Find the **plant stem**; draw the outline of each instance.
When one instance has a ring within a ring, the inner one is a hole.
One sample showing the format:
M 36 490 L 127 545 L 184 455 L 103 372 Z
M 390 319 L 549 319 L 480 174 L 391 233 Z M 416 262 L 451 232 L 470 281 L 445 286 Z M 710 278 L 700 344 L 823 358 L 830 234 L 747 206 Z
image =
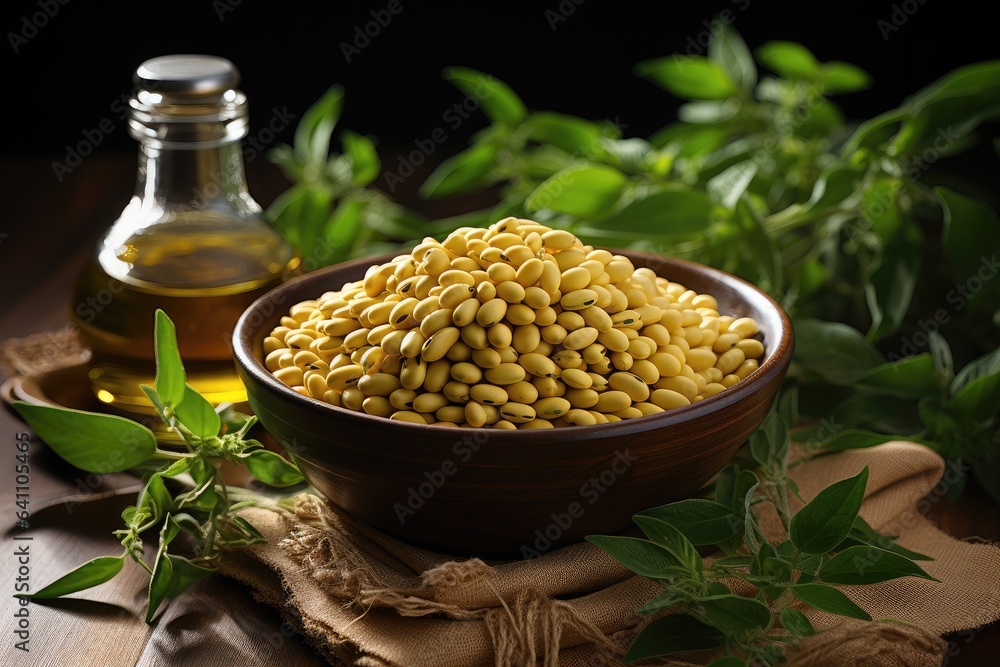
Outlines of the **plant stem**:
M 777 212 L 767 217 L 764 222 L 764 226 L 771 234 L 776 235 L 799 228 L 815 221 L 844 210 L 837 206 L 816 210 L 804 209 L 803 205 L 795 204 L 781 211 Z
M 789 529 L 791 514 L 789 504 L 787 483 L 778 483 L 778 498 L 779 502 L 777 506 L 779 515 L 781 518 L 782 524 L 787 534 Z

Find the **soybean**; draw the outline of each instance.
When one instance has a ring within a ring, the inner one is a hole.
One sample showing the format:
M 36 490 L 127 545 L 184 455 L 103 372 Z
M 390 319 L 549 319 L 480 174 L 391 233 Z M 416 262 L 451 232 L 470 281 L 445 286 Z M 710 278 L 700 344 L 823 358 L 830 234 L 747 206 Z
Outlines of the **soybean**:
M 661 277 L 648 268 L 636 268 L 627 257 L 586 245 L 566 230 L 556 230 L 530 220 L 508 217 L 486 228 L 460 228 L 441 241 L 427 237 L 410 252 L 368 269 L 363 278 L 294 305 L 262 342 L 265 368 L 297 393 L 344 408 L 401 421 L 446 427 L 541 428 L 608 423 L 650 415 L 708 398 L 739 384 L 759 367 L 765 352 L 757 323 L 750 317 L 720 314 L 717 299 Z

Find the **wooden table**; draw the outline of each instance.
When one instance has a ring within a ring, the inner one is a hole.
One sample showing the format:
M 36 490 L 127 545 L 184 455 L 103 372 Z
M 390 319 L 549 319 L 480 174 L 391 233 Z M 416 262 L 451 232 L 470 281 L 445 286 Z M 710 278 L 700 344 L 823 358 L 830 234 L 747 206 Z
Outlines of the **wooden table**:
M 63 462 L 33 437 L 30 450 L 30 528 L 16 529 L 14 440 L 27 427 L 7 410 L 0 411 L 0 435 L 9 451 L 0 467 L 0 487 L 3 491 L 4 556 L 0 560 L 0 581 L 6 630 L 0 652 L 1 665 L 267 665 L 280 662 L 286 667 L 327 664 L 284 624 L 278 612 L 256 602 L 246 588 L 221 576 L 207 578 L 169 604 L 156 626 L 144 624 L 146 573 L 126 563 L 126 574 L 104 585 L 63 600 L 29 605 L 30 653 L 15 648 L 18 604 L 12 597 L 20 565 L 15 549 L 29 545 L 28 573 L 33 589 L 93 557 L 120 554 L 120 546 L 111 533 L 120 526 L 120 511 L 134 500 L 134 493 L 114 496 L 114 490 L 135 485 L 135 479 L 123 474 L 90 479 Z M 5 191 L 6 214 L 0 225 L 0 256 L 3 275 L 3 309 L 0 315 L 0 340 L 59 329 L 67 325 L 71 288 L 86 256 L 131 195 L 135 164 L 134 156 L 93 155 L 58 183 L 48 159 L 24 157 L 0 160 L 0 179 Z M 974 486 L 957 503 L 942 499 L 928 510 L 932 519 L 953 536 L 1000 540 L 1000 511 Z M 1000 626 L 950 636 L 949 666 L 993 664 L 1000 653 Z M 274 166 L 259 159 L 247 165 L 251 190 L 261 204 L 267 204 L 288 185 Z M 416 203 L 410 190 L 400 196 L 404 203 Z

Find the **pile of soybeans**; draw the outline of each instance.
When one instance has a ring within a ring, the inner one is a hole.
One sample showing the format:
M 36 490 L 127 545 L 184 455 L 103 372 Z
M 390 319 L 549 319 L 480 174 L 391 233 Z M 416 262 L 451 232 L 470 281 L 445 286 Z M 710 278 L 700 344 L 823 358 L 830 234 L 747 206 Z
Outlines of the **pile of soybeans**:
M 755 371 L 764 351 L 754 319 L 719 314 L 716 299 L 660 277 L 648 268 L 635 268 L 628 258 L 586 245 L 569 232 L 511 216 L 486 228 L 460 228 L 441 241 L 427 238 L 409 253 L 369 268 L 364 278 L 293 306 L 263 343 L 266 369 L 298 393 L 340 407 L 399 421 L 446 426 L 528 429 L 597 424 L 636 418 L 691 404 L 724 391 Z

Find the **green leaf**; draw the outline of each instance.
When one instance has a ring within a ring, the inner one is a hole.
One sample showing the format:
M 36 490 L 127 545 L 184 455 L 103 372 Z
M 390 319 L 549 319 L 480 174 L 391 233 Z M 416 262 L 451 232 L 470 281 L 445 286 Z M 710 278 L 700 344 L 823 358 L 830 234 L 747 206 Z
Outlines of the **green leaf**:
M 904 399 L 884 393 L 874 401 L 870 392 L 854 392 L 847 390 L 845 398 L 831 409 L 829 399 L 824 405 L 821 413 L 814 413 L 813 416 L 828 417 L 841 427 L 863 429 L 900 436 L 905 436 L 911 439 L 919 439 L 919 434 L 923 429 L 922 418 L 917 406 L 912 400 Z M 815 387 L 818 394 L 829 396 L 830 387 L 818 383 Z
M 732 507 L 733 494 L 736 477 L 739 471 L 738 464 L 731 464 L 722 470 L 715 482 L 714 501 L 727 507 Z
M 872 620 L 871 616 L 852 601 L 842 592 L 828 585 L 816 583 L 808 583 L 806 584 L 799 584 L 789 587 L 795 597 L 811 607 L 830 613 L 868 621 Z
M 726 637 L 716 629 L 686 614 L 669 614 L 654 620 L 635 638 L 625 657 L 626 663 L 642 659 L 667 655 L 680 652 L 708 650 L 723 646 Z
M 895 543 L 892 537 L 878 533 L 860 516 L 856 520 L 848 539 L 861 543 L 868 544 L 900 555 L 912 560 L 934 560 L 930 557 L 907 549 Z
M 787 424 L 778 414 L 776 409 L 772 409 L 762 424 L 750 437 L 749 446 L 751 455 L 759 465 L 772 469 L 779 469 L 783 466 L 787 456 L 790 438 Z
M 776 584 L 784 584 L 792 582 L 792 567 L 791 563 L 784 559 L 776 556 L 770 556 L 765 558 L 761 561 L 760 570 L 761 574 L 770 578 Z M 768 597 L 776 597 L 777 593 L 773 596 L 768 590 Z M 777 589 L 777 586 L 770 587 Z
M 548 209 L 585 218 L 592 218 L 603 214 L 610 210 L 623 194 L 627 181 L 626 176 L 614 168 L 598 164 L 578 164 L 567 168 L 556 174 L 538 186 L 525 201 L 525 208 L 530 211 Z
M 294 148 L 300 162 L 321 165 L 328 159 L 332 134 L 342 112 L 344 91 L 341 86 L 335 85 L 328 88 L 320 98 L 306 110 L 296 127 L 294 134 Z
M 845 208 L 851 204 L 856 193 L 859 179 L 858 173 L 850 167 L 835 164 L 823 171 L 814 185 L 807 207 L 812 210 L 824 210 L 830 208 Z
M 840 451 L 850 449 L 863 449 L 875 446 L 896 439 L 896 437 L 862 429 L 847 429 L 839 432 L 821 443 L 824 450 L 831 451 Z
M 164 405 L 169 408 L 175 408 L 185 399 L 185 385 L 186 377 L 177 342 L 175 326 L 163 310 L 157 308 L 155 316 L 155 329 L 154 333 L 156 362 L 156 391 Z
M 154 565 L 148 588 L 147 612 L 145 622 L 151 624 L 158 608 L 166 598 L 170 590 L 173 575 L 171 562 L 165 549 L 161 547 Z
M 731 509 L 719 503 L 703 499 L 694 498 L 680 501 L 643 511 L 637 516 L 646 516 L 658 519 L 671 525 L 683 534 L 693 545 L 713 545 L 726 540 L 739 533 L 743 527 L 743 520 Z
M 884 242 L 889 241 L 901 224 L 901 215 L 898 200 L 899 195 L 904 187 L 900 178 L 883 177 L 876 180 L 865 192 L 862 198 L 861 211 L 864 217 L 870 224 L 872 228 Z
M 805 104 L 808 111 L 796 116 L 796 120 L 793 124 L 796 136 L 819 142 L 827 141 L 830 134 L 838 134 L 843 131 L 844 118 L 838 107 L 825 98 L 814 96 L 809 98 Z
M 297 467 L 276 453 L 265 449 L 259 449 L 249 452 L 240 454 L 239 458 L 254 478 L 273 486 L 284 487 L 300 483 L 305 480 Z
M 770 609 L 764 604 L 754 599 L 732 594 L 697 599 L 698 603 L 702 606 L 705 616 L 710 623 L 727 635 L 746 636 L 756 631 L 767 629 L 771 623 L 772 615 Z
M 424 199 L 469 192 L 486 186 L 490 182 L 488 177 L 497 167 L 494 147 L 479 143 L 447 159 L 437 167 L 420 187 L 419 195 Z
M 330 265 L 344 261 L 350 258 L 357 243 L 359 234 L 363 231 L 366 211 L 368 207 L 368 201 L 351 196 L 347 196 L 339 202 L 327 221 L 322 233 L 328 253 L 324 263 Z
M 244 518 L 239 516 L 231 516 L 230 521 L 237 526 L 251 539 L 258 542 L 265 542 L 266 538 L 248 521 Z
M 862 69 L 852 64 L 838 61 L 830 61 L 820 66 L 819 79 L 826 92 L 833 93 L 848 93 L 867 89 L 871 87 L 872 83 L 870 75 Z
M 173 478 L 186 472 L 191 468 L 193 463 L 196 459 L 193 457 L 187 457 L 182 459 L 178 460 L 173 463 L 160 473 L 164 477 Z
M 138 387 L 143 391 L 165 423 L 169 423 L 171 418 L 168 414 L 166 407 L 155 390 L 147 385 L 141 383 Z
M 906 576 L 914 576 L 937 581 L 911 560 L 898 554 L 868 545 L 864 546 L 853 546 L 841 551 L 822 565 L 817 576 L 828 584 L 855 585 L 872 584 Z
M 613 165 L 631 173 L 641 171 L 653 156 L 655 150 L 649 142 L 641 138 L 615 139 L 602 136 L 599 140 L 600 145 L 612 159 Z M 566 166 L 562 163 L 553 173 Z
M 903 128 L 894 139 L 893 146 L 897 152 L 917 153 L 925 148 L 943 142 L 947 148 L 961 142 L 963 138 L 982 122 L 1000 116 L 1000 61 L 993 60 L 966 66 L 953 71 L 941 79 L 906 99 L 901 107 L 908 119 Z M 943 152 L 938 146 L 937 153 Z
M 542 181 L 565 168 L 574 162 L 576 158 L 560 148 L 548 144 L 544 144 L 530 150 L 515 158 L 515 164 L 520 176 L 529 181 Z M 523 198 L 523 194 L 519 196 L 519 201 Z M 616 141 L 608 139 L 607 141 Z
M 740 555 L 734 556 L 726 556 L 713 560 L 711 564 L 712 567 L 728 568 L 748 568 L 753 560 L 752 556 Z
M 257 422 L 257 418 L 238 409 L 231 403 L 222 403 L 217 408 L 217 412 L 220 418 L 222 425 L 220 429 L 225 433 L 244 433 Z
M 163 482 L 163 472 L 156 472 L 150 476 L 138 497 L 136 506 L 139 510 L 148 509 L 150 513 L 150 519 L 153 523 L 157 522 L 173 509 L 173 497 Z
M 76 467 L 89 472 L 100 473 L 121 472 L 134 467 L 156 456 L 156 439 L 151 430 L 137 423 L 121 417 L 64 408 L 31 404 L 18 401 L 13 406 L 41 440 L 42 440 L 61 457 Z
M 955 396 L 967 389 L 971 385 L 986 380 L 993 380 L 1000 372 L 1000 346 L 994 350 L 974 360 L 961 369 L 952 382 L 950 388 L 950 393 Z
M 746 231 L 743 240 L 745 248 L 744 252 L 748 253 L 751 264 L 756 273 L 744 276 L 766 291 L 775 294 L 780 293 L 783 276 L 781 253 L 775 235 L 769 232 L 759 214 L 745 197 L 737 201 L 734 209 L 735 217 Z
M 800 611 L 786 606 L 779 614 L 779 620 L 782 626 L 793 635 L 799 637 L 807 637 L 816 633 L 807 616 Z
M 367 137 L 349 130 L 343 130 L 340 135 L 340 141 L 344 148 L 344 153 L 352 160 L 352 179 L 354 184 L 360 187 L 365 187 L 376 179 L 381 169 L 381 163 L 373 141 Z
M 527 132 L 527 139 L 541 144 L 554 146 L 577 158 L 603 159 L 607 154 L 604 144 L 607 139 L 620 137 L 620 131 L 612 126 L 599 124 L 576 116 L 547 111 L 532 113 L 523 124 L 522 131 Z
M 221 420 L 211 403 L 189 385 L 185 385 L 184 399 L 176 406 L 175 413 L 177 420 L 198 437 L 203 439 L 218 435 L 221 428 Z
M 160 534 L 158 551 L 148 587 L 148 595 L 146 623 L 151 623 L 159 606 L 168 595 L 171 588 L 173 575 L 171 562 L 167 552 L 169 545 L 180 531 L 180 526 L 169 514 L 164 521 Z
M 862 149 L 883 150 L 884 145 L 888 143 L 899 129 L 907 114 L 899 109 L 895 109 L 860 123 L 854 133 L 845 144 L 841 154 L 844 158 L 849 158 Z
M 633 516 L 635 522 L 643 532 L 653 543 L 662 547 L 671 553 L 679 562 L 687 567 L 694 573 L 700 573 L 703 568 L 702 557 L 691 542 L 678 530 L 668 523 L 656 518 L 640 515 Z
M 790 425 L 798 424 L 799 418 L 798 403 L 799 395 L 799 391 L 797 386 L 792 385 L 787 388 L 783 387 L 776 402 L 776 410 L 778 415 L 784 422 L 786 428 Z
M 309 256 L 313 251 L 321 231 L 329 216 L 333 200 L 333 192 L 327 187 L 315 187 L 302 183 L 297 183 L 280 195 L 268 208 L 267 214 L 272 223 L 299 252 Z M 309 270 L 316 268 L 315 261 L 311 265 L 307 258 L 305 267 Z
M 488 74 L 462 67 L 449 67 L 444 70 L 444 77 L 458 88 L 468 97 L 475 99 L 489 119 L 512 127 L 518 125 L 525 117 L 527 113 L 524 103 L 507 84 Z
M 746 91 L 752 91 L 757 82 L 757 70 L 752 56 L 744 41 L 732 25 L 723 21 L 718 21 L 719 29 L 711 38 L 708 48 L 708 57 L 722 65 L 730 80 Z
M 737 98 L 728 98 L 720 101 L 716 100 L 693 102 L 688 102 L 680 106 L 677 111 L 677 118 L 685 123 L 702 124 L 720 124 L 735 117 L 742 107 Z
M 760 480 L 754 470 L 744 469 L 739 472 L 735 480 L 732 499 L 732 506 L 738 515 L 741 526 L 744 520 L 747 506 L 746 500 L 750 491 L 759 484 Z
M 992 277 L 996 274 L 998 264 L 996 256 L 1000 249 L 1000 219 L 995 211 L 984 203 L 942 187 L 936 187 L 933 191 L 944 212 L 944 225 L 942 235 L 943 248 L 947 257 L 955 269 L 954 275 L 964 280 L 978 273 L 985 267 L 993 267 L 989 272 Z
M 756 518 L 752 510 L 752 504 L 754 496 L 759 485 L 754 483 L 746 492 L 744 497 L 742 514 L 744 519 L 744 538 L 748 547 L 752 553 L 757 552 L 764 546 L 770 548 L 770 545 L 765 541 L 761 544 L 760 539 L 764 539 L 756 521 Z
M 218 508 L 224 507 L 224 501 L 222 497 L 216 489 L 216 480 L 210 478 L 191 491 L 178 495 L 176 499 L 176 507 L 182 510 L 189 511 L 193 509 L 208 513 L 211 513 Z
M 676 55 L 642 62 L 635 67 L 635 73 L 639 76 L 649 79 L 672 94 L 682 98 L 707 100 L 728 98 L 738 94 L 738 89 L 723 67 L 717 62 L 704 57 Z
M 714 203 L 721 205 L 728 209 L 733 209 L 738 201 L 746 191 L 757 172 L 759 166 L 752 160 L 747 160 L 733 165 L 707 181 L 705 188 Z
M 818 572 L 819 568 L 827 557 L 825 554 L 817 555 L 811 555 L 798 552 L 790 540 L 785 540 L 774 549 L 778 557 L 789 563 L 794 559 L 796 563 L 795 568 L 802 572 L 813 576 Z M 805 583 L 810 579 L 804 579 L 800 577 L 799 582 Z
M 676 570 L 680 564 L 678 560 L 667 550 L 660 546 L 649 541 L 637 538 L 622 536 L 586 536 L 587 540 L 607 552 L 624 566 L 637 574 L 653 579 L 667 578 L 668 574 Z
M 813 81 L 821 76 L 821 67 L 813 54 L 805 47 L 796 43 L 785 41 L 770 41 L 759 48 L 756 53 L 759 62 L 786 79 Z
M 882 364 L 861 375 L 854 384 L 859 387 L 905 398 L 918 399 L 936 396 L 939 390 L 939 384 L 933 359 L 929 353 L 920 353 Z
M 32 594 L 15 594 L 15 597 L 30 599 L 52 599 L 90 588 L 109 581 L 121 571 L 124 563 L 124 555 L 117 557 L 99 557 L 87 562 Z
M 202 578 L 217 571 L 213 568 L 208 568 L 197 565 L 187 558 L 172 554 L 166 554 L 171 566 L 170 588 L 167 592 L 167 597 L 173 598 L 181 594 Z
M 667 590 L 657 595 L 656 597 L 640 606 L 636 611 L 640 614 L 649 614 L 674 607 L 684 603 L 683 597 L 678 597 L 676 592 Z
M 683 235 L 700 233 L 710 225 L 711 204 L 705 194 L 698 190 L 684 189 L 682 190 L 663 190 L 632 201 L 619 211 L 600 221 L 591 223 L 587 228 L 633 233 L 646 236 L 655 235 Z
M 865 291 L 873 323 L 867 335 L 874 341 L 879 341 L 898 330 L 910 307 L 920 268 L 923 233 L 916 225 L 908 224 L 891 237 L 881 253 L 880 262 L 865 281 Z
M 928 336 L 928 345 L 933 362 L 934 368 L 942 383 L 949 386 L 954 377 L 954 364 L 951 350 L 947 342 L 941 334 L 937 331 L 932 331 Z
M 672 161 L 681 158 L 701 158 L 717 150 L 727 143 L 731 137 L 732 131 L 728 126 L 708 125 L 696 125 L 685 123 L 673 123 L 663 128 L 650 137 L 650 143 L 661 150 L 659 156 Z M 669 174 L 669 168 L 664 173 Z
M 796 341 L 794 353 L 795 359 L 807 369 L 834 384 L 850 384 L 860 376 L 870 371 L 884 362 L 884 358 L 875 346 L 857 330 L 843 323 L 829 322 L 813 319 L 799 319 L 794 322 Z
M 267 160 L 278 166 L 285 178 L 289 181 L 294 183 L 303 180 L 304 176 L 304 170 L 303 166 L 296 157 L 293 148 L 285 144 L 278 144 L 265 153 Z
M 952 398 L 945 404 L 945 409 L 949 414 L 966 419 L 987 419 L 997 414 L 1000 403 L 1000 346 L 993 351 L 974 360 L 964 367 L 956 376 L 952 382 L 951 388 Z
M 807 504 L 792 517 L 789 528 L 789 535 L 796 548 L 805 553 L 820 554 L 829 552 L 838 546 L 849 533 L 854 523 L 863 500 L 868 476 L 868 468 L 866 467 L 854 477 L 839 481 L 821 491 Z

